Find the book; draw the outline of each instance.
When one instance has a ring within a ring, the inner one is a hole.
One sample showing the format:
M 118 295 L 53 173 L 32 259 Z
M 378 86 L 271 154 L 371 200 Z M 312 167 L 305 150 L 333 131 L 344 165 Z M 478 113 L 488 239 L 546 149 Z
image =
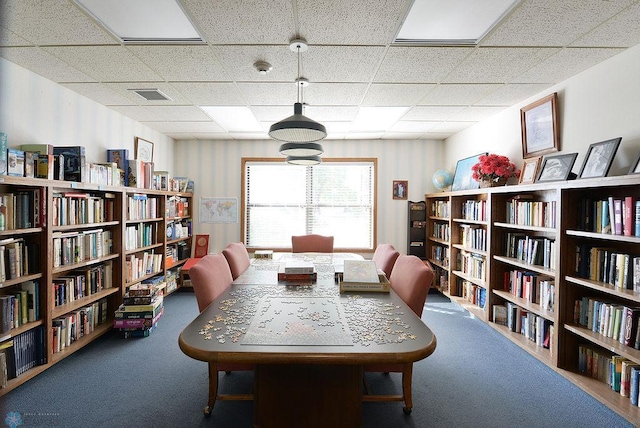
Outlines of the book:
M 624 198 L 623 229 L 623 234 L 626 236 L 633 236 L 635 233 L 635 227 L 634 223 L 635 217 L 635 202 L 633 196 L 628 196 Z
M 622 209 L 623 201 L 620 199 L 614 199 L 613 202 L 614 209 L 613 226 L 612 230 L 615 235 L 622 235 L 623 231 L 623 223 L 622 225 L 623 217 L 623 207 Z
M 20 150 L 35 152 L 39 154 L 49 155 L 53 155 L 54 154 L 53 149 L 54 146 L 50 144 L 24 144 L 20 146 Z
M 635 223 L 634 231 L 634 235 L 638 237 L 640 237 L 640 200 L 636 200 L 635 202 L 635 206 L 634 211 L 635 209 L 634 220 L 634 225 Z
M 252 256 L 256 259 L 273 259 L 273 250 L 256 250 Z
M 23 177 L 24 175 L 24 164 L 25 158 L 24 151 L 12 148 L 7 148 L 7 175 Z
M 315 267 L 313 263 L 300 260 L 292 260 L 284 262 L 284 274 L 312 274 L 316 271 Z
M 497 324 L 503 325 L 507 326 L 507 307 L 504 305 L 494 305 L 493 308 L 493 322 Z
M 0 175 L 7 175 L 7 154 L 8 142 L 8 138 L 6 133 L 0 132 Z
M 54 179 L 54 158 L 53 154 L 39 154 L 36 160 L 36 164 L 35 175 L 36 178 L 42 178 L 52 180 Z
M 209 250 L 209 234 L 199 234 L 195 236 L 194 247 L 194 258 L 201 258 L 207 255 Z
M 64 161 L 60 166 L 64 181 L 84 182 L 89 182 L 88 178 L 88 166 L 86 162 L 85 150 L 85 146 L 54 146 L 52 154 L 64 157 Z

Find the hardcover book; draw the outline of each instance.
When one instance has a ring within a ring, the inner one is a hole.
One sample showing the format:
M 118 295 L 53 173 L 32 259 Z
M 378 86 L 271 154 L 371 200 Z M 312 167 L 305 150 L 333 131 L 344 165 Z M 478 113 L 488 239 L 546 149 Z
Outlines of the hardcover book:
M 64 163 L 62 167 L 63 171 L 64 180 L 68 181 L 83 182 L 88 182 L 88 167 L 85 156 L 85 146 L 61 146 L 59 147 L 54 147 L 53 150 L 54 155 L 60 155 L 64 156 Z
M 7 175 L 7 151 L 8 139 L 6 133 L 0 133 L 0 175 Z
M 8 164 L 7 169 L 7 175 L 13 176 L 17 176 L 24 177 L 24 168 L 25 156 L 24 151 L 12 148 L 7 148 L 7 160 Z

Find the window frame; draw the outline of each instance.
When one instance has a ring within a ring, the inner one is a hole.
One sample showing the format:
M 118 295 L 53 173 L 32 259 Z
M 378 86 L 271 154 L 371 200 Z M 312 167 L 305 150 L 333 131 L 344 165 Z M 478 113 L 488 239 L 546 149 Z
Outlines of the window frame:
M 373 197 L 373 205 L 372 226 L 373 232 L 371 248 L 343 248 L 335 249 L 335 252 L 371 252 L 376 248 L 377 242 L 377 207 L 378 171 L 377 158 L 323 158 L 323 163 L 371 163 L 373 167 L 372 191 Z M 282 158 L 244 157 L 241 160 L 241 199 L 240 205 L 241 215 L 241 238 L 243 243 L 247 246 L 247 236 L 246 199 L 247 195 L 246 174 L 246 163 L 276 163 L 281 162 L 286 166 Z M 257 250 L 270 249 L 277 251 L 291 251 L 291 247 L 274 248 L 272 247 L 254 247 L 246 246 L 249 250 L 253 251 Z

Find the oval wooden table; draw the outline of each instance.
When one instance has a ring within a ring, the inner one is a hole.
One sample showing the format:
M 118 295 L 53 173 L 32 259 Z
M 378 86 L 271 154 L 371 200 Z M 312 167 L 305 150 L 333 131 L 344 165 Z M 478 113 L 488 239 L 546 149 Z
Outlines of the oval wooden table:
M 289 254 L 281 256 L 279 260 L 253 259 L 251 265 L 229 288 L 182 331 L 179 337 L 179 346 L 186 355 L 201 361 L 251 363 L 256 365 L 254 391 L 254 427 L 359 427 L 362 423 L 362 401 L 363 365 L 381 363 L 411 363 L 428 357 L 436 348 L 436 336 L 395 293 L 340 293 L 334 276 L 344 258 L 358 258 L 354 255 L 335 253 L 331 254 Z M 277 282 L 279 264 L 291 259 L 312 260 L 318 272 L 317 282 L 296 284 Z

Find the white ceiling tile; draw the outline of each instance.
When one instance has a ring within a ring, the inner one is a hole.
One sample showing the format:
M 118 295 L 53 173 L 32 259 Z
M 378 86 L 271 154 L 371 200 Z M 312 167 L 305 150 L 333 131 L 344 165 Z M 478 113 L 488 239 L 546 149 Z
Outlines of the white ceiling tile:
M 461 106 L 474 104 L 488 94 L 499 88 L 502 85 L 494 84 L 441 84 L 428 93 L 426 97 L 419 102 L 420 105 L 456 105 Z
M 203 82 L 199 83 L 189 82 L 174 82 L 170 84 L 188 99 L 197 105 L 245 105 L 246 101 L 236 85 L 232 83 L 223 83 Z
M 271 140 L 266 132 L 256 133 L 229 132 L 229 135 L 233 138 L 239 140 Z
M 121 96 L 121 95 L 102 84 L 98 83 L 63 83 L 62 85 L 101 104 L 108 106 L 111 105 L 132 105 L 139 104 L 132 102 L 129 98 Z
M 433 127 L 430 131 L 432 133 L 456 133 L 461 131 L 473 125 L 476 122 L 443 122 Z
M 498 88 L 485 97 L 481 99 L 476 103 L 477 105 L 496 106 L 503 106 L 507 107 L 518 103 L 523 100 L 543 91 L 550 86 L 547 84 L 510 84 L 508 85 L 503 85 Z
M 465 107 L 457 106 L 440 106 L 436 107 L 430 106 L 415 106 L 408 111 L 402 118 L 404 120 L 412 120 L 414 121 L 419 120 L 440 121 L 444 121 L 448 119 L 456 113 L 462 110 Z
M 312 83 L 304 92 L 304 101 L 313 106 L 318 106 L 323 105 L 327 106 L 334 105 L 341 106 L 350 105 L 352 106 L 361 104 L 367 90 L 368 84 L 362 83 Z
M 55 82 L 92 82 L 96 80 L 68 65 L 42 49 L 35 47 L 10 47 L 8 48 L 0 48 L 0 56 L 29 70 L 46 78 Z
M 0 25 L 0 46 L 23 46 L 30 45 L 28 41 L 14 33 L 6 29 Z
M 139 106 L 109 106 L 109 108 L 122 114 L 132 119 L 142 123 L 147 122 L 157 122 L 164 120 L 159 118 L 155 114 L 148 110 L 147 107 Z
M 284 45 L 240 45 L 212 46 L 211 48 L 216 56 L 224 66 L 229 75 L 233 76 L 233 80 L 247 82 L 251 81 L 264 82 L 294 82 L 297 75 L 297 55 L 289 49 L 288 43 Z M 264 75 L 260 74 L 253 65 L 257 61 L 264 61 L 272 64 L 272 70 Z M 303 61 L 305 61 L 307 53 L 302 53 Z
M 558 51 L 554 48 L 478 48 L 447 76 L 443 81 L 449 83 L 505 83 L 509 81 Z
M 334 106 L 310 105 L 303 110 L 304 114 L 314 118 L 313 119 L 324 123 L 328 121 L 336 122 L 345 121 L 352 121 L 357 115 L 359 108 L 358 106 Z M 293 113 L 289 109 L 288 114 Z
M 444 140 L 450 137 L 456 133 L 454 132 L 428 132 L 423 135 L 424 140 L 425 139 L 434 140 Z
M 608 48 L 565 48 L 560 51 L 526 72 L 513 79 L 513 83 L 552 83 L 561 81 L 587 69 L 596 64 L 621 52 L 624 49 Z
M 440 123 L 435 121 L 414 121 L 402 120 L 397 122 L 389 128 L 389 132 L 404 133 L 423 133 L 428 131 L 432 129 L 435 125 Z
M 468 107 L 453 115 L 449 120 L 452 121 L 458 121 L 463 122 L 468 121 L 472 121 L 476 122 L 484 120 L 504 110 L 504 107 Z
M 130 46 L 126 48 L 165 80 L 172 81 L 231 81 L 230 77 L 223 69 L 222 65 L 209 46 L 203 45 L 192 45 L 182 46 L 164 45 L 162 46 Z
M 2 5 L 2 26 L 36 45 L 53 45 L 116 44 L 117 40 L 99 26 L 70 1 L 13 0 L 3 0 Z
M 485 46 L 565 46 L 587 33 L 594 27 L 605 21 L 635 0 L 626 0 L 606 1 L 600 0 L 524 0 L 516 7 L 514 11 L 480 43 Z
M 384 132 L 349 132 L 345 137 L 345 139 L 356 140 L 356 139 L 365 140 L 371 140 L 380 139 L 384 136 Z
M 434 88 L 435 84 L 371 84 L 362 103 L 365 106 L 401 106 L 414 105 L 424 97 L 428 91 Z
M 469 55 L 473 52 L 473 48 L 416 47 L 390 47 L 375 77 L 373 82 L 390 83 L 398 82 L 407 83 L 438 83 Z
M 584 36 L 573 42 L 570 46 L 597 47 L 605 47 L 609 46 L 622 47 L 629 47 L 637 45 L 640 41 L 640 2 L 638 2 L 599 26 Z
M 218 125 L 214 121 L 204 122 L 199 121 L 193 122 L 186 122 L 175 121 L 171 122 L 143 122 L 143 124 L 152 127 L 160 132 L 167 133 L 225 133 L 225 130 Z
M 157 81 L 163 79 L 143 63 L 124 47 L 120 46 L 76 46 L 74 47 L 46 47 L 45 50 L 71 66 L 101 82 L 134 81 L 138 80 L 147 81 Z
M 392 41 L 408 9 L 410 2 L 393 0 L 361 0 L 357 1 L 329 0 L 320 1 L 314 0 L 296 0 L 300 33 L 306 37 L 308 42 L 313 44 L 360 45 L 385 45 Z M 355 21 L 359 25 L 353 25 Z
M 392 132 L 385 132 L 381 139 L 390 140 L 418 140 L 424 133 L 396 132 L 390 131 Z
M 206 114 L 196 107 L 192 106 L 110 106 L 110 108 L 117 111 L 126 116 L 130 117 L 140 122 L 184 121 L 198 121 L 209 122 L 212 120 Z

